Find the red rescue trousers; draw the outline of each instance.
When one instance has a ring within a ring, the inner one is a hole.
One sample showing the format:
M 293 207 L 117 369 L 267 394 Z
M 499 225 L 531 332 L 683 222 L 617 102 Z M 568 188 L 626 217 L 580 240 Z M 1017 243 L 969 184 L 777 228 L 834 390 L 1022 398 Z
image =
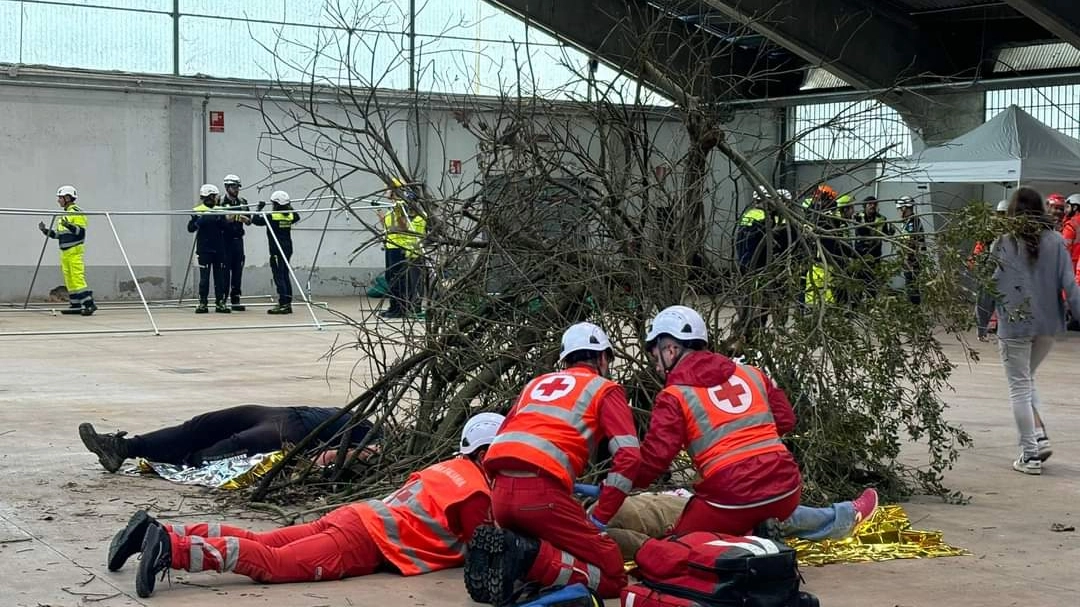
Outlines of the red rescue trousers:
M 738 536 L 749 535 L 757 525 L 770 518 L 775 518 L 781 521 L 787 520 L 799 505 L 801 492 L 797 489 L 789 495 L 773 502 L 747 508 L 725 508 L 713 505 L 700 497 L 694 496 L 688 502 L 672 530 L 675 535 L 696 531 L 706 531 Z
M 233 572 L 263 583 L 303 582 L 340 579 L 374 573 L 385 563 L 384 558 L 356 513 L 351 507 L 342 507 L 311 523 L 291 526 L 263 533 L 258 533 L 220 524 L 164 525 L 171 538 L 172 568 L 194 572 L 203 571 Z
M 496 474 L 492 490 L 493 513 L 496 523 L 503 528 L 540 540 L 539 555 L 525 578 L 545 586 L 583 583 L 594 590 L 603 598 L 616 598 L 627 582 L 623 559 L 617 544 L 588 520 L 585 510 L 567 491 L 559 481 L 544 475 L 522 478 Z

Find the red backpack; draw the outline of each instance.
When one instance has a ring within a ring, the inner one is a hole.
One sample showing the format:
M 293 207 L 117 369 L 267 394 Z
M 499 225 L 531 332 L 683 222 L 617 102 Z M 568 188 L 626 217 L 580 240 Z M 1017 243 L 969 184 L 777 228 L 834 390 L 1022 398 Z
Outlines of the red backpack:
M 645 587 L 653 591 L 649 599 L 660 599 L 665 594 L 688 602 L 658 600 L 657 604 L 678 605 L 700 604 L 705 606 L 774 607 L 816 606 L 817 600 L 811 595 L 799 591 L 800 582 L 795 551 L 783 543 L 763 538 L 734 536 L 708 532 L 693 532 L 661 539 L 650 539 L 636 552 L 637 575 Z M 624 592 L 624 603 L 644 605 L 643 597 L 637 596 L 628 601 Z

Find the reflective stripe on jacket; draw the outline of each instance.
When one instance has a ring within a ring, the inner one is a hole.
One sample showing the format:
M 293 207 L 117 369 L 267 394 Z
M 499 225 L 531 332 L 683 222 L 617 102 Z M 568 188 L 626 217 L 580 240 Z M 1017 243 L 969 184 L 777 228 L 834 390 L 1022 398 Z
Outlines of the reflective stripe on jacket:
M 387 561 L 391 563 L 404 575 L 414 575 L 462 566 L 468 538 L 459 538 L 451 528 L 448 511 L 451 507 L 464 502 L 476 494 L 490 494 L 487 480 L 479 466 L 468 458 L 462 457 L 433 465 L 411 475 L 406 484 L 395 493 L 382 500 L 370 500 L 352 505 Z
M 562 482 L 569 491 L 577 478 L 583 473 L 600 437 L 599 404 L 607 390 L 619 388 L 617 384 L 586 368 L 576 367 L 564 371 L 542 375 L 527 384 L 489 449 L 485 462 L 494 462 L 502 458 L 509 458 L 520 461 L 549 474 Z
M 65 215 L 60 216 L 58 223 L 58 228 L 52 231 L 58 240 L 59 248 L 63 250 L 69 249 L 85 243 L 85 237 L 87 225 L 87 221 L 86 216 L 81 213 L 81 209 L 75 204 L 71 204 L 65 208 Z
M 389 249 L 404 249 L 408 250 L 414 246 L 414 242 L 417 238 L 407 233 L 401 232 L 391 232 L 392 229 L 401 229 L 396 226 L 395 215 L 399 210 L 405 215 L 405 221 L 409 230 L 413 230 L 412 221 L 405 210 L 403 203 L 397 203 L 392 211 L 386 214 L 383 218 L 383 224 L 386 232 L 385 236 L 386 240 L 385 246 Z
M 701 476 L 706 477 L 717 469 L 760 454 L 786 451 L 777 431 L 769 405 L 765 381 L 757 369 L 746 365 L 739 365 L 733 375 L 723 384 L 711 387 L 669 386 L 662 391 L 679 401 L 687 426 L 687 451 Z

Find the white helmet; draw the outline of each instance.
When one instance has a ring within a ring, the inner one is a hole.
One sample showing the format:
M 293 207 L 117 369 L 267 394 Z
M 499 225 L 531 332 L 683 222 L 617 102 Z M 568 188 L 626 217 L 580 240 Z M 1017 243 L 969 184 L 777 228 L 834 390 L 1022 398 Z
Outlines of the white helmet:
M 602 352 L 613 348 L 608 337 L 601 328 L 594 324 L 586 322 L 581 322 L 573 325 L 564 332 L 561 342 L 562 348 L 559 361 L 564 360 L 569 354 L 579 351 L 589 351 Z
M 1068 205 L 1080 206 L 1080 193 L 1074 193 L 1069 196 L 1066 201 Z
M 759 201 L 770 198 L 768 190 L 765 186 L 759 186 L 753 191 L 752 195 L 754 202 Z
M 66 196 L 71 196 L 72 199 L 77 199 L 77 192 L 74 186 L 68 185 L 64 185 L 59 187 L 57 191 L 57 197 Z
M 205 198 L 210 196 L 219 194 L 219 190 L 215 185 L 211 184 L 205 184 L 200 187 L 199 194 L 200 198 Z
M 470 417 L 466 422 L 461 434 L 459 450 L 461 454 L 468 455 L 480 448 L 491 444 L 505 419 L 503 415 L 489 412 L 485 412 Z
M 241 186 L 241 181 L 239 177 L 234 174 L 227 174 L 223 179 L 223 184 L 226 186 L 232 185 Z
M 289 204 L 290 200 L 289 194 L 286 191 L 278 190 L 273 192 L 270 196 L 270 201 L 276 204 L 283 205 Z
M 896 206 L 898 208 L 906 208 L 904 207 L 913 208 L 915 205 L 915 201 L 909 196 L 902 196 L 897 199 Z
M 662 335 L 668 335 L 676 339 L 684 341 L 703 340 L 708 340 L 707 329 L 703 318 L 698 312 L 686 306 L 676 305 L 664 309 L 655 316 L 652 321 L 646 337 L 646 344 L 652 343 Z
M 1009 200 L 1000 200 L 996 207 L 996 212 L 1003 213 L 1008 211 L 1009 204 Z M 1076 204 L 1080 204 L 1079 200 Z
M 793 200 L 793 196 L 791 192 L 787 189 L 778 189 L 777 192 L 782 200 L 786 202 L 790 202 Z

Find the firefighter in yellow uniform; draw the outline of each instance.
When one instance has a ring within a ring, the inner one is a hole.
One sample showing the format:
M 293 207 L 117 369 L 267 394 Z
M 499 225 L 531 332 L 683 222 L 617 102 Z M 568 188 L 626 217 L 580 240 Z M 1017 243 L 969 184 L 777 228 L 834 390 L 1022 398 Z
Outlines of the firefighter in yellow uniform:
M 61 313 L 66 314 L 80 314 L 84 316 L 91 316 L 97 309 L 85 277 L 85 266 L 84 261 L 87 220 L 75 202 L 77 198 L 76 189 L 70 185 L 64 185 L 57 190 L 57 202 L 66 213 L 60 216 L 58 224 L 59 229 L 48 229 L 43 222 L 39 222 L 38 228 L 47 237 L 57 239 L 59 244 L 61 269 L 66 287 L 69 295 L 70 307 Z

